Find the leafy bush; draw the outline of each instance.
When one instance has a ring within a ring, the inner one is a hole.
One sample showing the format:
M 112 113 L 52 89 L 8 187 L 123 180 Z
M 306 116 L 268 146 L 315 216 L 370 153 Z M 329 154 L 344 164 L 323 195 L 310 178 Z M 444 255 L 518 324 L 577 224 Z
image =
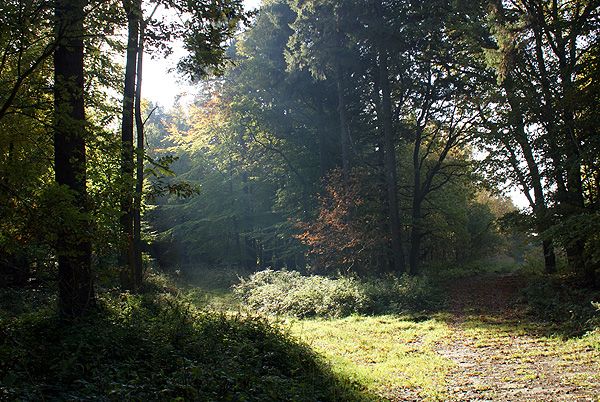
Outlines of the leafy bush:
M 0 316 L 0 400 L 240 400 L 251 401 L 284 400 L 303 401 L 326 400 L 362 400 L 364 396 L 357 396 L 348 383 L 335 377 L 312 351 L 263 319 L 249 317 L 200 312 L 170 294 L 135 296 L 124 294 L 117 297 L 102 297 L 100 310 L 88 319 L 72 324 L 63 323 L 49 309 L 12 317 Z
M 539 319 L 556 323 L 573 334 L 580 334 L 600 326 L 600 310 L 597 303 L 600 299 L 600 293 L 587 289 L 581 289 L 573 286 L 563 278 L 553 277 L 537 277 L 523 292 L 524 301 L 528 304 L 529 313 Z
M 268 314 L 285 314 L 300 317 L 320 316 L 337 317 L 348 315 L 366 308 L 367 296 L 352 278 L 344 278 L 335 280 L 320 276 L 310 276 L 306 277 L 294 271 L 280 271 L 266 270 L 252 274 L 248 280 L 242 279 L 240 283 L 234 287 L 234 293 L 251 309 Z
M 388 275 L 387 277 L 365 281 L 362 285 L 366 291 L 370 301 L 370 306 L 373 313 L 389 313 L 416 312 L 439 309 L 443 303 L 443 297 L 441 292 L 431 283 L 427 277 L 413 277 L 405 275 L 399 277 L 392 275 Z
M 266 270 L 255 273 L 247 279 L 241 279 L 240 283 L 234 287 L 234 292 L 246 306 L 253 310 L 266 314 L 295 316 L 300 318 L 317 316 L 326 317 L 341 317 L 356 313 L 370 313 L 400 312 L 431 309 L 437 306 L 441 299 L 426 279 L 405 276 L 399 277 L 391 276 L 381 279 L 359 280 L 354 278 L 342 277 L 335 279 L 315 275 L 303 277 L 299 272 Z

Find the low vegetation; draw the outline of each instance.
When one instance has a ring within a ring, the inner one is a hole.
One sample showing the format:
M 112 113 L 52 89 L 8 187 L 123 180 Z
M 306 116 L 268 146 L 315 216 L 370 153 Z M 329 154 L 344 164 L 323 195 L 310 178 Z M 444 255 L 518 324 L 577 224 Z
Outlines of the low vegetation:
M 281 271 L 265 270 L 253 274 L 247 279 L 242 279 L 240 283 L 234 287 L 234 292 L 245 306 L 254 311 L 270 315 L 284 315 L 302 318 L 309 317 L 342 317 L 354 314 L 368 314 L 395 313 L 430 310 L 441 305 L 441 296 L 426 278 L 403 276 L 398 277 L 390 275 L 381 279 L 360 279 L 349 277 L 330 278 L 316 275 L 304 276 L 295 271 Z
M 291 327 L 293 333 L 332 363 L 334 371 L 341 376 L 349 378 L 382 398 L 394 400 L 412 400 L 417 399 L 444 400 L 446 385 L 446 378 L 453 365 L 452 361 L 436 353 L 439 346 L 449 342 L 451 331 L 448 325 L 442 320 L 438 318 L 386 315 L 384 316 L 355 316 L 331 320 L 317 319 L 293 321 Z
M 557 276 L 538 278 L 530 283 L 528 287 L 524 289 L 522 296 L 523 300 L 526 304 L 528 313 L 537 320 L 541 320 L 552 324 L 562 333 L 568 336 L 581 335 L 600 327 L 600 291 L 576 287 L 563 278 Z
M 34 299 L 28 311 L 23 310 L 24 298 L 19 299 L 19 311 L 2 310 L 0 316 L 0 399 L 5 400 L 243 400 L 252 401 L 279 400 L 307 401 L 322 400 L 362 400 L 368 396 L 358 394 L 348 382 L 337 377 L 316 353 L 280 328 L 254 316 L 224 314 L 200 310 L 186 303 L 179 296 L 163 292 L 153 292 L 142 295 L 105 294 L 99 301 L 97 310 L 88 318 L 66 325 L 51 308 L 40 308 Z
M 598 311 L 577 310 L 596 298 L 590 291 L 584 295 L 563 285 L 559 290 L 552 280 L 537 278 L 520 293 L 521 279 L 513 274 L 487 274 L 456 280 L 452 275 L 445 284 L 420 278 L 390 277 L 383 279 L 330 278 L 287 271 L 261 271 L 239 281 L 232 291 L 228 286 L 237 280 L 234 272 L 200 271 L 180 274 L 174 281 L 162 275 L 152 275 L 143 294 L 135 295 L 105 289 L 91 317 L 68 324 L 60 320 L 52 306 L 56 302 L 55 289 L 44 287 L 0 291 L 0 400 L 242 400 L 345 401 L 416 400 L 435 401 L 479 399 L 516 400 L 519 392 L 543 401 L 558 395 L 563 400 L 592 397 L 600 381 L 600 333 L 597 329 Z M 487 296 L 491 288 L 495 289 L 494 300 Z

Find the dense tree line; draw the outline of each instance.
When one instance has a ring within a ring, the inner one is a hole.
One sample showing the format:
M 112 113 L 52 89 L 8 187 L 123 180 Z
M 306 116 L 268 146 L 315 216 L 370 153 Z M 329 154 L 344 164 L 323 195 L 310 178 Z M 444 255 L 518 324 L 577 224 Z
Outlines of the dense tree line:
M 57 270 L 62 315 L 77 317 L 93 305 L 95 277 L 100 271 L 119 278 L 123 289 L 139 290 L 142 278 L 142 250 L 148 250 L 165 265 L 190 264 L 309 268 L 318 272 L 380 273 L 390 271 L 417 274 L 428 268 L 514 254 L 516 242 L 538 246 L 548 273 L 555 272 L 563 261 L 588 284 L 593 284 L 599 262 L 598 73 L 598 0 L 446 1 L 328 0 L 324 1 L 266 0 L 250 28 L 234 37 L 240 22 L 249 20 L 240 1 L 5 1 L 0 10 L 0 272 L 3 283 L 25 283 L 39 273 Z M 169 54 L 174 40 L 181 40 L 188 53 L 178 68 L 192 80 L 212 76 L 191 106 L 181 103 L 170 111 L 147 107 L 141 97 L 144 53 Z M 518 185 L 530 207 L 518 212 L 500 194 L 503 187 Z M 517 241 L 505 228 L 517 229 L 530 235 Z M 166 10 L 183 18 L 158 18 L 155 10 Z
M 446 2 L 380 1 L 289 1 L 265 1 L 252 29 L 240 35 L 230 53 L 236 64 L 204 91 L 187 113 L 175 110 L 162 120 L 161 135 L 168 146 L 157 146 L 156 152 L 178 152 L 183 156 L 175 168 L 183 178 L 199 185 L 199 193 L 187 200 L 162 198 L 149 216 L 169 263 L 241 264 L 245 266 L 310 267 L 316 271 L 403 272 L 418 274 L 424 267 L 444 263 L 462 264 L 485 257 L 503 255 L 511 248 L 509 236 L 498 227 L 513 227 L 530 234 L 528 244 L 539 244 L 547 272 L 556 272 L 557 258 L 565 254 L 570 269 L 594 283 L 598 241 L 597 133 L 594 123 L 598 92 L 593 77 L 597 70 L 598 3 L 593 1 Z M 520 213 L 499 195 L 503 187 L 517 185 L 530 205 Z

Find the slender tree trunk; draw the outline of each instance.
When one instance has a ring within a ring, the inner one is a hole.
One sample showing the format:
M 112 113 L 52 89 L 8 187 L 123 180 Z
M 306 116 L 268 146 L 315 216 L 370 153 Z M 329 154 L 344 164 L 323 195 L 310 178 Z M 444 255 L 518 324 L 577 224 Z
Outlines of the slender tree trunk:
M 380 48 L 379 57 L 379 84 L 381 92 L 380 122 L 383 128 L 384 140 L 384 169 L 386 181 L 387 195 L 388 201 L 389 225 L 394 271 L 399 272 L 404 271 L 404 256 L 402 248 L 401 230 L 400 221 L 398 200 L 397 181 L 397 170 L 396 155 L 392 117 L 391 95 L 390 90 L 388 64 L 388 55 L 386 50 Z
M 410 274 L 415 275 L 419 274 L 421 265 L 421 241 L 423 237 L 421 227 L 422 216 L 421 209 L 421 202 L 419 196 L 415 195 L 413 198 L 413 203 L 411 217 L 411 232 L 409 260 L 410 270 Z
M 583 191 L 582 168 L 581 143 L 577 137 L 574 106 L 572 101 L 566 101 L 566 99 L 574 99 L 577 91 L 573 83 L 567 48 L 563 42 L 559 48 L 559 60 L 563 99 L 562 115 L 565 126 L 563 130 L 566 158 L 568 209 L 569 215 L 574 216 L 584 213 L 586 209 Z M 584 285 L 595 287 L 596 283 L 595 266 L 586 260 L 585 251 L 585 240 L 579 236 L 573 242 L 566 247 L 567 258 L 572 268 L 580 271 L 583 275 Z
M 339 56 L 335 56 L 335 76 L 338 100 L 339 127 L 342 162 L 342 172 L 345 186 L 347 184 L 350 176 L 350 146 L 349 135 L 347 127 L 347 115 L 345 97 L 345 73 Z M 340 28 L 340 20 L 339 11 L 336 7 L 335 15 L 336 31 L 336 37 L 338 49 L 340 53 L 343 51 L 344 45 L 344 35 Z
M 417 129 L 413 152 L 413 188 L 412 199 L 411 222 L 410 248 L 409 257 L 410 274 L 415 275 L 419 273 L 420 267 L 420 251 L 422 234 L 421 231 L 421 219 L 422 221 L 421 210 L 424 190 L 422 190 L 420 154 L 422 138 L 422 129 Z
M 320 177 L 324 179 L 327 175 L 331 167 L 330 154 L 328 151 L 328 132 L 325 127 L 318 127 L 317 129 L 319 145 L 319 157 Z M 325 121 L 325 116 L 323 103 L 323 99 L 321 98 L 317 100 L 316 99 L 316 103 L 319 116 Z
M 376 111 L 378 118 L 378 126 L 379 136 L 376 148 L 376 156 L 377 164 L 379 168 L 377 174 L 377 180 L 378 188 L 382 195 L 387 201 L 380 215 L 378 224 L 382 232 L 391 232 L 390 225 L 390 216 L 388 190 L 385 164 L 384 139 L 385 135 L 381 121 L 382 117 L 380 78 L 379 64 L 376 61 L 373 66 L 373 100 L 376 106 Z M 393 250 L 390 238 L 390 243 L 387 248 L 378 261 L 377 266 L 380 267 L 380 271 L 395 271 L 395 264 Z
M 128 19 L 128 40 L 125 73 L 122 119 L 122 138 L 121 171 L 123 186 L 121 200 L 121 215 L 120 222 L 122 235 L 121 266 L 121 286 L 125 289 L 134 290 L 135 263 L 133 194 L 134 178 L 134 150 L 133 146 L 134 118 L 134 106 L 136 75 L 136 68 L 138 48 L 139 24 L 140 19 L 137 4 L 140 0 L 123 0 L 123 5 Z
M 94 304 L 95 299 L 91 267 L 91 256 L 90 227 L 86 185 L 86 165 L 84 91 L 84 46 L 83 41 L 85 0 L 56 0 L 55 4 L 56 32 L 57 38 L 61 38 L 54 54 L 54 70 L 55 78 L 54 93 L 55 115 L 54 143 L 55 161 L 55 175 L 57 183 L 69 189 L 74 196 L 68 207 L 79 212 L 78 221 L 66 223 L 59 231 L 57 250 L 59 278 L 59 312 L 64 318 L 71 319 L 85 315 Z
M 142 10 L 141 9 L 141 1 L 136 1 L 137 13 L 140 17 L 140 24 L 139 39 L 137 57 L 137 63 L 135 97 L 135 116 L 137 140 L 136 163 L 136 184 L 133 209 L 134 211 L 133 226 L 134 259 L 133 282 L 133 287 L 137 290 L 141 288 L 143 280 L 143 266 L 142 251 L 141 228 L 141 207 L 143 191 L 144 171 L 144 156 L 145 152 L 144 137 L 144 122 L 142 118 L 141 107 L 141 96 L 145 31 L 145 22 L 141 21 Z

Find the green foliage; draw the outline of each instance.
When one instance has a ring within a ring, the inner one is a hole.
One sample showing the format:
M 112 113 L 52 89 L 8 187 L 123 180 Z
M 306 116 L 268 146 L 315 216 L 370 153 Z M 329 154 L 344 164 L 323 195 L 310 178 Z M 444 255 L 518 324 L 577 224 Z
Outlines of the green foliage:
M 0 315 L 0 399 L 13 400 L 239 400 L 255 401 L 276 400 L 310 401 L 319 400 L 361 400 L 342 380 L 337 379 L 312 351 L 263 319 L 243 316 L 233 316 L 197 311 L 170 294 L 148 294 L 140 296 L 122 295 L 102 297 L 100 309 L 87 319 L 66 326 L 48 309 L 12 316 Z
M 320 276 L 310 276 L 306 277 L 295 271 L 282 271 L 264 270 L 251 275 L 248 280 L 242 279 L 240 283 L 234 287 L 234 292 L 249 308 L 265 314 L 285 314 L 300 317 L 322 316 L 339 317 L 362 311 L 367 307 L 367 296 L 357 285 L 356 280 L 350 278 L 332 279 Z
M 303 276 L 295 271 L 280 271 L 266 270 L 255 273 L 234 286 L 234 293 L 251 309 L 265 314 L 284 315 L 299 317 L 341 317 L 353 314 L 394 313 L 432 309 L 439 306 L 441 299 L 426 279 L 405 276 L 399 277 L 390 276 L 385 278 L 364 280 L 347 277 L 333 279 L 317 275 Z
M 386 313 L 418 313 L 424 311 L 429 311 L 437 309 L 444 305 L 444 299 L 442 294 L 427 277 L 414 277 L 406 275 L 398 276 L 392 275 L 388 275 L 382 278 L 362 281 L 362 285 L 370 301 L 370 312 L 379 314 Z
M 577 335 L 597 328 L 600 324 L 600 310 L 597 305 L 600 300 L 600 292 L 577 288 L 562 277 L 536 277 L 523 292 L 523 297 L 529 309 L 529 313 L 539 319 L 557 324 L 566 331 Z
M 506 274 L 518 271 L 523 272 L 523 266 L 516 263 L 513 259 L 509 258 L 496 259 L 492 258 L 482 259 L 474 260 L 464 264 L 460 264 L 439 263 L 427 265 L 425 269 L 426 274 L 436 282 L 450 280 L 459 280 L 467 277 L 481 275 Z
M 298 226 L 304 231 L 296 237 L 308 248 L 308 253 L 311 258 L 311 271 L 316 273 L 353 272 L 359 274 L 370 274 L 385 267 L 387 262 L 386 247 L 389 240 L 385 226 L 383 214 L 381 210 L 381 200 L 384 196 L 377 177 L 359 169 L 353 169 L 349 178 L 345 181 L 341 170 L 333 169 L 324 180 L 324 191 L 319 197 L 319 205 L 318 216 L 308 222 L 299 222 Z

